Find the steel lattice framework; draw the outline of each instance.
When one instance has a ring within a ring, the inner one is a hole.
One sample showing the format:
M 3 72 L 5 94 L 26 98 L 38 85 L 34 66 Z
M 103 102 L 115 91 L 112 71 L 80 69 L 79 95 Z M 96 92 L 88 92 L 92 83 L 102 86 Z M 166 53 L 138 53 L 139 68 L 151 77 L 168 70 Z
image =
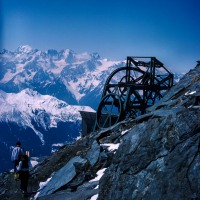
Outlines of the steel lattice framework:
M 163 63 L 154 57 L 133 57 L 127 57 L 126 66 L 117 69 L 113 71 L 107 79 L 104 87 L 102 97 L 96 115 L 95 130 L 109 127 L 123 120 L 130 118 L 135 118 L 135 117 L 145 113 L 147 108 L 153 105 L 163 97 L 164 92 L 173 86 L 173 74 L 164 67 Z

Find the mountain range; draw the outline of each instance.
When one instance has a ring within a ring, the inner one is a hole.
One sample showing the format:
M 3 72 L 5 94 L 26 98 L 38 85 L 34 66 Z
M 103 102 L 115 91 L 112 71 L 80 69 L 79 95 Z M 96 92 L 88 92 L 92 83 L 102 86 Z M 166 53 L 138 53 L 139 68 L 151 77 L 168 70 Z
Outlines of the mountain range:
M 63 100 L 72 105 L 89 105 L 94 108 L 96 108 L 106 79 L 111 72 L 112 71 L 117 68 L 125 65 L 125 61 L 110 61 L 107 59 L 102 59 L 97 52 L 92 54 L 84 53 L 80 53 L 78 54 L 69 49 L 58 51 L 54 50 L 42 51 L 34 49 L 27 45 L 21 46 L 14 52 L 3 50 L 0 53 L 0 62 L 1 66 L 0 81 L 0 88 L 6 92 L 12 92 L 16 93 L 26 88 L 32 89 L 42 94 L 46 94 L 57 97 L 58 99 Z
M 98 53 L 87 54 L 89 53 L 76 53 L 73 51 L 68 49 L 59 51 L 53 49 L 45 51 L 41 51 L 37 49 L 33 49 L 27 45 L 18 47 L 16 51 L 1 50 L 0 54 L 0 88 L 6 92 L 10 92 L 17 93 L 24 89 L 29 88 L 42 94 L 54 96 L 59 99 L 63 100 L 72 105 L 88 105 L 95 109 L 97 108 L 100 100 L 103 87 L 107 78 L 114 69 L 126 66 L 126 61 L 113 61 L 103 58 L 102 59 Z M 182 74 L 175 74 L 175 83 L 184 75 Z
M 0 151 L 1 157 L 3 159 L 2 163 L 6 163 L 0 171 L 7 169 L 12 166 L 5 159 L 9 156 L 10 150 L 17 140 L 20 140 L 26 148 L 30 151 L 32 156 L 41 156 L 49 154 L 59 144 L 66 143 L 75 140 L 76 137 L 80 136 L 81 126 L 81 119 L 79 111 L 92 111 L 96 110 L 100 101 L 103 88 L 107 78 L 111 72 L 118 68 L 126 66 L 126 61 L 113 61 L 103 58 L 97 53 L 87 54 L 89 53 L 77 53 L 68 49 L 59 51 L 52 49 L 45 51 L 34 49 L 27 45 L 17 47 L 16 51 L 1 50 L 0 53 L 0 123 L 1 135 L 0 144 L 2 147 Z M 183 74 L 175 74 L 175 82 L 177 82 Z

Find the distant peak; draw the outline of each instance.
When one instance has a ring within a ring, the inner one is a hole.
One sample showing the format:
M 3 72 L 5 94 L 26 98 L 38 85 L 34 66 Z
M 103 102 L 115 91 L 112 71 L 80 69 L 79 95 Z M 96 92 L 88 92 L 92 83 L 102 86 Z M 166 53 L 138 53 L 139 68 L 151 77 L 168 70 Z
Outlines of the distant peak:
M 51 49 L 47 50 L 47 52 L 48 54 L 53 56 L 58 54 L 58 51 L 54 49 Z
M 63 51 L 63 55 L 66 56 L 71 55 L 69 54 L 74 54 L 74 51 L 70 49 L 66 49 L 64 50 Z
M 22 53 L 29 53 L 33 51 L 31 50 L 33 50 L 31 46 L 27 45 L 21 45 L 23 46 L 19 46 L 17 49 L 17 52 Z
M 65 49 L 64 52 L 69 53 L 74 53 L 73 50 L 69 49 Z
M 38 92 L 33 90 L 29 88 L 27 88 L 18 93 L 25 94 L 26 94 L 30 96 L 34 96 L 38 95 Z
M 4 54 L 9 52 L 5 49 L 1 49 L 3 50 L 0 50 L 0 54 Z
M 91 54 L 91 57 L 96 60 L 100 59 L 101 58 L 99 54 L 96 52 L 95 52 Z

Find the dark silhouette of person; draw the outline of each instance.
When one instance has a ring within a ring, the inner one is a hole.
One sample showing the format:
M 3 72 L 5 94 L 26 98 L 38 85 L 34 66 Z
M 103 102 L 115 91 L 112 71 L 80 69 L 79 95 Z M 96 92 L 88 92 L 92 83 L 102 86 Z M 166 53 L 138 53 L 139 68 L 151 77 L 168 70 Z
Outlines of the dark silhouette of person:
M 21 189 L 23 194 L 27 194 L 27 190 L 29 178 L 29 170 L 30 164 L 29 159 L 27 155 L 21 155 L 20 158 L 19 165 L 17 167 L 17 171 L 19 174 L 19 178 L 21 181 L 20 189 Z
M 21 147 L 21 142 L 18 141 L 16 144 L 16 148 L 15 146 L 14 149 L 12 151 L 11 160 L 14 164 L 14 172 L 18 171 L 16 169 L 17 164 L 18 166 L 19 160 L 19 156 L 24 154 L 23 149 Z

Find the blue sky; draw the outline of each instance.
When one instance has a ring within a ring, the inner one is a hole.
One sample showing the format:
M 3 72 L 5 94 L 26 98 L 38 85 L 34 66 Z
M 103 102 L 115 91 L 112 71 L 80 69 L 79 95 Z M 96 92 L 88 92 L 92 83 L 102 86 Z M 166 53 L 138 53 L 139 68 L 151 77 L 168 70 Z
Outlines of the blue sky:
M 122 60 L 129 56 L 154 56 L 164 63 L 166 67 L 170 67 L 179 72 L 186 72 L 196 65 L 196 61 L 200 59 L 200 0 L 114 0 L 17 0 L 0 0 L 0 49 L 15 50 L 18 46 L 26 44 L 41 50 L 54 49 L 60 50 L 69 48 L 78 53 L 87 51 L 88 53 L 97 52 L 104 58 L 108 58 L 114 60 Z

